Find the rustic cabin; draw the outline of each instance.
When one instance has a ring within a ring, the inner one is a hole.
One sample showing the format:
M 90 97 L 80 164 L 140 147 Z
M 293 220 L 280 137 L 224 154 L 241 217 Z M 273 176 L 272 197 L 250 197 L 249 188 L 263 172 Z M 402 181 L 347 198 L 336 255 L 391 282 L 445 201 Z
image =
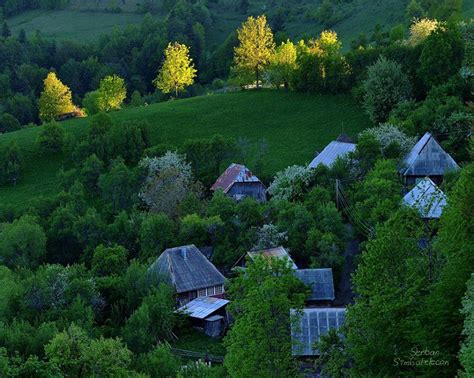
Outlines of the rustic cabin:
M 323 268 L 319 269 L 299 269 L 295 271 L 295 275 L 307 286 L 311 287 L 311 292 L 309 298 L 307 299 L 307 303 L 325 302 L 333 301 L 335 298 L 335 294 L 332 269 L 330 268 Z
M 212 186 L 210 190 L 214 191 L 221 189 L 227 195 L 235 200 L 239 201 L 247 197 L 251 197 L 260 202 L 266 202 L 266 189 L 263 183 L 245 166 L 238 164 L 231 164 Z
M 340 135 L 336 140 L 331 142 L 319 153 L 316 156 L 309 165 L 310 168 L 315 168 L 321 164 L 329 168 L 334 164 L 337 159 L 347 156 L 351 152 L 355 151 L 356 145 L 348 136 L 344 135 Z
M 219 271 L 201 252 L 198 248 L 193 245 L 188 245 L 166 249 L 150 267 L 148 271 L 165 278 L 175 289 L 177 304 L 181 307 L 197 298 L 213 296 L 219 298 L 224 296 L 224 284 L 225 278 Z
M 185 314 L 191 318 L 193 326 L 203 332 L 207 335 L 215 338 L 221 336 L 229 322 L 226 307 L 229 302 L 228 300 L 222 298 L 212 297 L 198 297 L 179 308 L 176 312 Z
M 344 324 L 346 313 L 346 308 L 331 308 L 303 308 L 302 314 L 298 314 L 295 310 L 291 310 L 291 315 L 297 318 L 291 325 L 292 351 L 293 356 L 301 357 L 318 356 L 320 352 L 313 347 L 319 341 L 321 336 L 327 334 L 332 328 L 337 330 Z
M 406 185 L 409 186 L 415 185 L 426 177 L 429 177 L 432 181 L 438 185 L 442 182 L 443 177 L 446 172 L 458 170 L 459 166 L 449 154 L 445 152 L 433 136 L 427 132 L 415 145 L 408 155 L 405 157 L 400 173 L 403 178 Z
M 443 209 L 447 203 L 446 195 L 444 193 L 430 178 L 427 177 L 422 180 L 409 192 L 404 196 L 403 201 L 405 205 L 415 209 L 418 211 L 423 219 L 440 219 Z

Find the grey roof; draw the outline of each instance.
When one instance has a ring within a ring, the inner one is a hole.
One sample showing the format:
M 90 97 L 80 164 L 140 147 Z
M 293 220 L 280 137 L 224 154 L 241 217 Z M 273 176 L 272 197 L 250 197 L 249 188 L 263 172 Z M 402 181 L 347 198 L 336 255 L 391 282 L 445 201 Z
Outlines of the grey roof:
M 403 203 L 410 207 L 417 209 L 422 217 L 427 219 L 440 218 L 444 207 L 447 203 L 446 196 L 436 185 L 430 178 L 427 177 L 422 180 L 409 192 L 403 197 Z
M 177 312 L 183 312 L 191 317 L 199 319 L 203 319 L 207 317 L 216 311 L 225 306 L 229 303 L 229 300 L 213 297 L 199 297 L 197 298 L 178 309 Z
M 332 166 L 338 157 L 344 157 L 349 153 L 355 151 L 357 145 L 353 143 L 349 143 L 338 141 L 332 141 L 315 157 L 309 165 L 310 168 L 315 168 L 319 165 L 322 164 L 328 167 Z
M 294 322 L 292 322 L 291 330 L 292 338 L 292 354 L 295 356 L 309 356 L 318 355 L 319 353 L 314 347 L 315 343 L 319 341 L 321 335 L 327 334 L 330 329 L 339 329 L 343 324 L 345 320 L 346 310 L 345 308 L 304 308 L 301 316 Z M 292 316 L 298 316 L 295 310 L 291 310 Z
M 460 169 L 458 165 L 450 155 L 445 151 L 443 149 L 432 135 L 427 132 L 415 145 L 410 152 L 405 158 L 403 162 L 403 166 L 399 173 L 405 176 L 442 176 L 447 171 Z
M 177 293 L 181 293 L 224 284 L 225 278 L 209 260 L 193 245 L 189 245 L 166 249 L 150 267 L 149 271 L 165 276 L 171 285 L 175 287 Z
M 311 287 L 311 292 L 309 300 L 313 301 L 320 300 L 333 300 L 335 299 L 332 268 L 325 268 L 323 269 L 301 269 L 295 271 L 296 276 L 305 284 Z
M 280 259 L 287 258 L 290 262 L 292 265 L 293 269 L 298 269 L 296 265 L 284 247 L 280 246 L 279 247 L 269 248 L 270 249 L 259 250 L 249 251 L 248 254 L 253 260 L 257 256 L 262 256 L 265 258 L 276 258 Z

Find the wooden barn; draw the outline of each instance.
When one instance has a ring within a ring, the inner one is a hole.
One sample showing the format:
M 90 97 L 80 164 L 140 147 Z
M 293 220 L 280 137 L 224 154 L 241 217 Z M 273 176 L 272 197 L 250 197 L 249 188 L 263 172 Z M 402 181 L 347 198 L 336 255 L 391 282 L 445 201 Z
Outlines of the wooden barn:
M 443 177 L 447 171 L 459 170 L 459 166 L 449 154 L 443 149 L 432 135 L 427 132 L 415 145 L 408 155 L 404 159 L 402 168 L 400 169 L 400 173 L 404 179 L 406 185 L 410 186 L 415 185 L 427 176 L 435 183 L 439 185 L 442 181 Z
M 189 245 L 166 249 L 150 267 L 149 272 L 164 278 L 173 286 L 176 292 L 177 305 L 180 307 L 185 305 L 196 298 L 205 297 L 213 297 L 222 298 L 225 292 L 224 285 L 225 278 L 219 271 L 201 252 L 198 248 L 193 245 Z
M 247 197 L 251 197 L 260 202 L 266 202 L 266 189 L 263 183 L 245 166 L 238 164 L 231 164 L 212 186 L 210 190 L 214 191 L 221 189 L 227 195 L 232 198 L 239 201 Z

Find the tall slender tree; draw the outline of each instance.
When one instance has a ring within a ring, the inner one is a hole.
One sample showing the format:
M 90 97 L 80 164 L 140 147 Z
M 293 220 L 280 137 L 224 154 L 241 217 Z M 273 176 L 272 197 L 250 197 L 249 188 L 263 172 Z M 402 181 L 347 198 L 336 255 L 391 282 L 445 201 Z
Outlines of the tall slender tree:
M 248 70 L 255 73 L 256 85 L 258 89 L 262 71 L 269 63 L 275 49 L 275 43 L 273 38 L 273 34 L 267 22 L 266 17 L 263 15 L 256 18 L 251 16 L 243 23 L 241 28 L 237 30 L 239 45 L 234 50 L 234 65 L 239 69 Z

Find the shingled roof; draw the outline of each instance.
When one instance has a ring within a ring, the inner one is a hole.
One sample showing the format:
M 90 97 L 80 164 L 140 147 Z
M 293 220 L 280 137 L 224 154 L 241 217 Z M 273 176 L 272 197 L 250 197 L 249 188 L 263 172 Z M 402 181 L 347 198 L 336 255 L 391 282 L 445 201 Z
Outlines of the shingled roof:
M 276 258 L 280 259 L 287 258 L 290 262 L 292 265 L 293 269 L 298 269 L 296 265 L 290 256 L 286 249 L 281 246 L 278 246 L 280 247 L 276 247 L 262 250 L 256 250 L 250 251 L 248 252 L 248 256 L 253 259 L 254 259 L 258 256 L 262 256 L 265 258 Z
M 432 135 L 427 132 L 415 145 L 410 152 L 405 158 L 403 162 L 403 166 L 399 173 L 405 176 L 442 176 L 447 171 L 460 169 L 458 165 L 450 155 L 443 149 Z
M 312 161 L 309 165 L 310 168 L 315 168 L 319 165 L 322 164 L 330 168 L 333 165 L 337 158 L 346 156 L 349 153 L 355 151 L 357 145 L 353 143 L 348 143 L 346 138 L 341 138 L 342 141 L 333 141 L 328 144 Z
M 430 178 L 427 177 L 421 181 L 409 192 L 404 196 L 403 201 L 407 206 L 417 209 L 422 217 L 427 219 L 440 218 L 444 207 L 447 203 L 446 196 Z
M 311 287 L 311 293 L 309 299 L 310 301 L 335 300 L 333 277 L 332 270 L 331 268 L 324 268 L 322 269 L 301 269 L 295 271 L 296 276 L 307 286 Z
M 292 352 L 293 356 L 310 356 L 319 355 L 319 351 L 314 349 L 314 345 L 320 340 L 321 335 L 327 334 L 330 329 L 339 329 L 343 324 L 345 320 L 346 310 L 345 308 L 304 308 L 303 312 L 299 318 L 299 322 L 292 322 L 291 328 L 292 344 Z M 298 316 L 295 310 L 291 310 L 291 316 Z
M 177 293 L 181 293 L 224 284 L 225 278 L 209 260 L 193 245 L 189 245 L 166 249 L 150 267 L 149 271 L 157 274 L 166 277 L 169 283 L 174 286 Z
M 237 164 L 231 164 L 222 174 L 212 186 L 210 190 L 214 191 L 220 188 L 226 193 L 230 190 L 234 183 L 259 183 L 261 182 L 248 168 L 243 165 Z

